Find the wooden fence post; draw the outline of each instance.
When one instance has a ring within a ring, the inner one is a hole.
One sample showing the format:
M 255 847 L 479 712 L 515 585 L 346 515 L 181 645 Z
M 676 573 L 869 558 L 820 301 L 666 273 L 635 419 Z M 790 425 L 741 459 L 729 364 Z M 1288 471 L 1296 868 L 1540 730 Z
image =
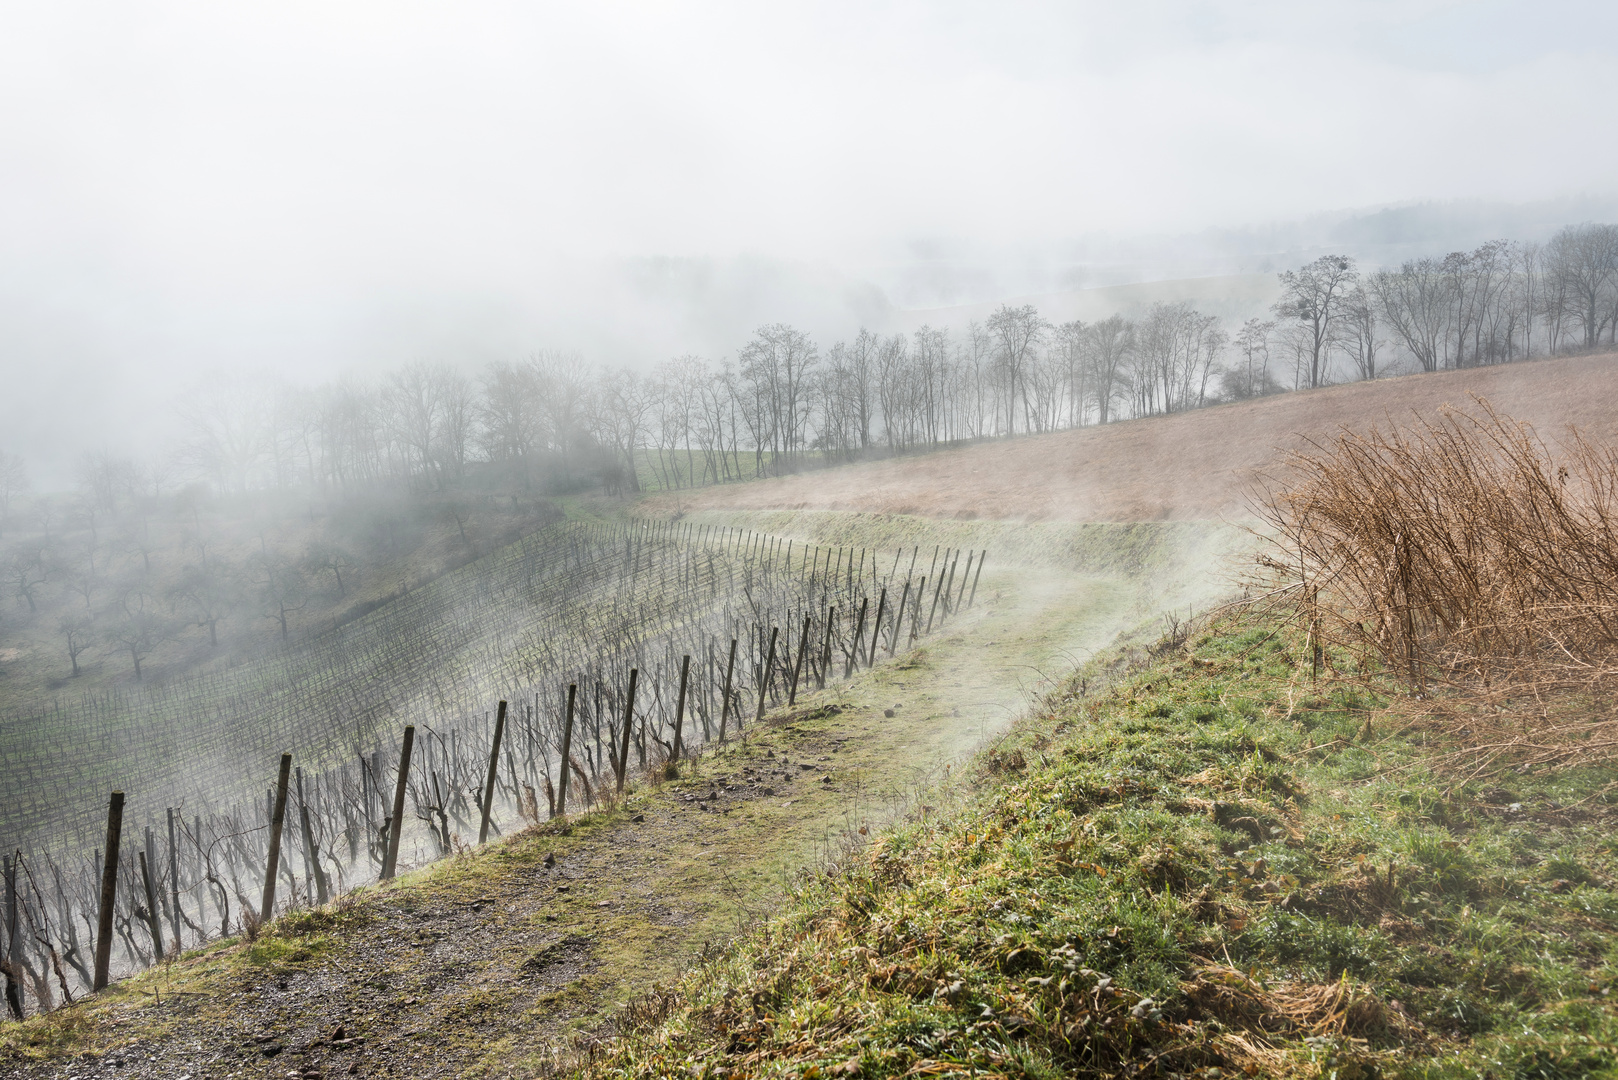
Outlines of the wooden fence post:
M 147 920 L 153 943 L 155 960 L 160 962 L 164 954 L 161 932 L 161 924 L 156 902 L 156 895 L 153 885 L 150 869 L 147 850 L 138 850 L 137 855 L 147 903 Z
M 939 599 L 943 589 L 944 577 L 942 569 L 937 577 L 935 592 L 929 611 L 929 615 L 924 633 L 930 635 L 936 613 Z
M 684 654 L 682 661 L 679 690 L 677 702 L 675 726 L 675 733 L 673 743 L 673 760 L 677 762 L 681 755 L 683 747 L 683 716 L 687 694 L 690 659 L 690 654 Z
M 5 993 L 8 1008 L 15 1020 L 20 1021 L 24 1019 L 22 972 L 20 962 L 16 884 L 16 866 L 12 854 L 8 853 L 3 856 L 3 871 L 5 892 L 4 937 L 3 949 L 7 963 Z
M 757 712 L 755 722 L 761 722 L 763 717 L 767 702 L 768 692 L 772 679 L 778 632 L 779 627 L 772 627 L 767 657 L 758 691 Z
M 633 713 L 638 675 L 638 668 L 631 668 L 629 675 L 629 683 L 617 764 L 617 794 L 623 795 L 627 765 L 627 757 L 632 729 Z M 735 646 L 733 640 L 732 653 L 733 659 Z
M 863 631 L 868 604 L 868 595 L 862 601 L 856 622 L 856 631 L 846 658 L 844 679 L 850 678 L 858 659 L 861 645 L 863 639 Z
M 559 791 L 557 803 L 557 812 L 565 818 L 569 785 L 570 759 L 574 713 L 577 684 L 569 684 L 567 698 L 561 754 Z
M 113 791 L 110 796 L 105 851 L 103 866 L 92 991 L 100 991 L 108 985 L 113 930 L 114 910 L 124 797 L 123 791 Z
M 180 925 L 182 916 L 179 898 L 176 832 L 173 808 L 167 808 L 167 824 L 169 847 L 169 877 L 171 909 L 171 926 L 173 933 L 174 946 L 177 952 L 183 947 Z M 199 924 L 204 922 L 199 911 Z
M 804 619 L 800 640 L 800 645 L 793 671 L 789 692 L 789 707 L 795 706 L 796 693 L 805 657 L 807 653 L 811 623 L 811 618 L 806 615 Z
M 272 916 L 276 890 L 276 876 L 278 869 L 281 842 L 291 769 L 291 753 L 283 753 L 281 760 L 270 825 L 269 845 L 260 916 L 261 922 L 267 923 Z
M 835 621 L 836 613 L 836 606 L 830 606 L 828 612 L 825 628 L 821 662 L 817 671 L 817 689 L 824 689 L 832 653 L 831 638 L 833 625 Z
M 730 644 L 729 655 L 722 690 L 722 704 L 719 731 L 719 739 L 722 744 L 725 740 L 727 723 L 731 704 L 732 680 L 738 643 L 738 639 L 733 637 Z
M 901 601 L 897 609 L 888 654 L 890 658 L 894 655 L 899 641 L 911 586 L 911 581 L 907 577 L 902 595 Z
M 498 702 L 496 721 L 484 789 L 478 842 L 480 845 L 486 842 L 489 827 L 501 745 L 504 729 L 508 704 L 504 699 Z
M 306 866 L 306 877 L 314 882 L 316 892 L 315 903 L 323 907 L 327 902 L 329 897 L 325 874 L 319 862 L 319 851 L 312 828 L 304 790 L 301 766 L 296 772 L 296 782 L 299 807 L 300 823 L 304 841 L 304 854 Z
M 910 642 L 914 642 L 919 637 L 921 624 L 920 613 L 920 608 L 925 599 L 925 589 L 928 578 L 924 575 L 919 581 L 915 611 L 911 621 Z
M 880 631 L 886 603 L 886 587 L 884 586 L 880 593 L 878 610 L 872 631 L 872 640 L 868 651 L 867 668 L 874 666 L 879 641 Z
M 407 725 L 404 732 L 391 816 L 389 820 L 388 843 L 379 880 L 391 880 L 395 875 L 402 828 L 404 804 L 407 787 L 407 780 L 414 739 L 414 725 Z
M 968 579 L 971 575 L 975 552 L 969 550 L 968 565 L 962 575 L 960 588 L 957 593 L 953 606 L 953 610 L 959 611 L 967 589 Z
M 980 555 L 978 562 L 976 574 L 974 575 L 972 587 L 967 606 L 971 608 L 975 602 L 975 593 L 987 553 L 986 549 Z

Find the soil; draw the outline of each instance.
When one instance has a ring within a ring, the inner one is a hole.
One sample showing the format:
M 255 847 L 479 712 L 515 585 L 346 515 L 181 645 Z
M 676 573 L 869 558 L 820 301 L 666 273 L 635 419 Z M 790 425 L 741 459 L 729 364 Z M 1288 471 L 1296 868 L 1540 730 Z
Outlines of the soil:
M 1618 434 L 1618 353 L 1357 383 L 1131 422 L 981 444 L 922 456 L 905 457 L 764 481 L 655 496 L 642 504 L 644 512 L 661 516 L 684 511 L 825 510 L 989 520 L 1095 521 L 1232 520 L 1248 517 L 1255 488 L 1286 451 L 1331 442 L 1340 428 L 1403 423 L 1413 414 L 1432 415 L 1441 405 L 1472 406 L 1472 395 L 1481 395 L 1501 411 L 1534 425 L 1543 437 L 1554 439 L 1571 424 L 1599 438 Z

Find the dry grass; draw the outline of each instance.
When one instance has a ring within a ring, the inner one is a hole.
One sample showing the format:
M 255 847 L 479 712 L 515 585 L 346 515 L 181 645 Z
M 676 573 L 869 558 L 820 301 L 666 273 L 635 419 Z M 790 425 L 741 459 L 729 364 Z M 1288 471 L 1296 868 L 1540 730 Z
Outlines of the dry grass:
M 1457 757 L 1465 761 L 1555 765 L 1611 758 L 1618 750 L 1618 720 L 1602 704 L 1618 680 L 1618 452 L 1572 431 L 1553 449 L 1530 428 L 1477 399 L 1473 411 L 1449 410 L 1400 430 L 1342 434 L 1332 448 L 1291 455 L 1289 482 L 1266 498 L 1266 511 L 1286 554 L 1266 564 L 1293 582 L 1288 596 L 1310 626 L 1318 656 L 1347 655 L 1353 672 L 1390 671 L 1412 690 L 1418 721 L 1437 722 L 1466 739 Z

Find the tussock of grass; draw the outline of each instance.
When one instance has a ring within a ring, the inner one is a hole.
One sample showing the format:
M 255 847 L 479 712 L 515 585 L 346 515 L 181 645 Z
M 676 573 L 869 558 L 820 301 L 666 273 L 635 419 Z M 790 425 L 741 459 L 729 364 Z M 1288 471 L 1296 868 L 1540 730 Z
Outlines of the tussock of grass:
M 621 1017 L 622 1037 L 595 1049 L 595 1074 L 711 1076 L 1091 1075 L 1533 1077 L 1618 1076 L 1618 896 L 1613 879 L 1618 801 L 1601 770 L 1454 784 L 1422 768 L 1426 747 L 1377 733 L 1382 702 L 1362 687 L 1310 687 L 1303 650 L 1285 628 L 1226 624 L 1173 654 L 1115 664 L 1105 698 L 1082 697 L 1078 675 L 982 757 L 963 808 L 889 833 L 837 871 L 804 884 L 785 912 Z

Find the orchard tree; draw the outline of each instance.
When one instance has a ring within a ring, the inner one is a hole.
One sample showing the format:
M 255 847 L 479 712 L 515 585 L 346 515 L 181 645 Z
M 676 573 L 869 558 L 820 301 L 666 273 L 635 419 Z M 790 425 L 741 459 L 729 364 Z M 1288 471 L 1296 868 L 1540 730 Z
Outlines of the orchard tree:
M 136 681 L 143 681 L 143 662 L 157 646 L 172 637 L 173 627 L 159 612 L 143 588 L 138 586 L 127 589 L 119 599 L 116 618 L 104 631 L 106 643 L 111 647 L 127 652 L 131 660 Z
M 58 630 L 64 639 L 65 648 L 70 659 L 71 669 L 70 677 L 77 678 L 81 673 L 79 657 L 91 647 L 95 640 L 94 625 L 88 614 L 76 613 L 61 618 L 58 623 Z

